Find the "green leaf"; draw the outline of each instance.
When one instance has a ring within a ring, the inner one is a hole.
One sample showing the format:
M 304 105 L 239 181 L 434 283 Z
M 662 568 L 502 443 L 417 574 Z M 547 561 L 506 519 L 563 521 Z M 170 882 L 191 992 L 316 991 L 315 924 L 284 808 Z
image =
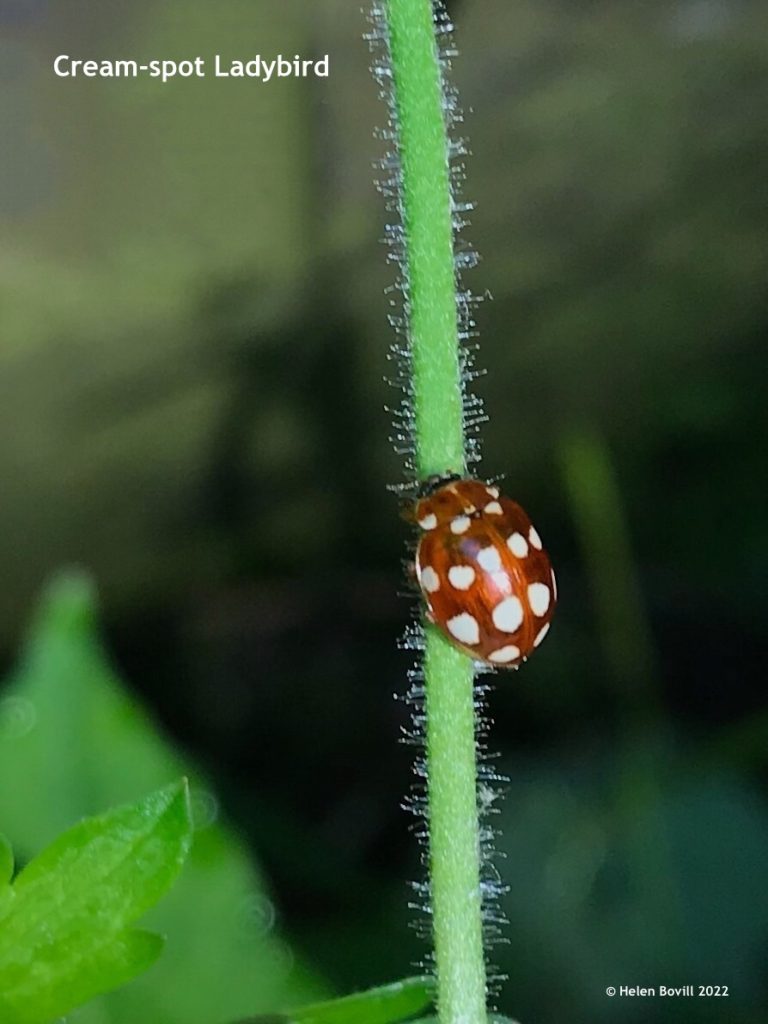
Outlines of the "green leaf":
M 434 981 L 427 977 L 415 977 L 338 999 L 303 1007 L 288 1014 L 291 1024 L 358 1024 L 391 1024 L 405 1020 L 422 1010 L 432 1002 L 434 990 Z
M 0 887 L 6 886 L 10 881 L 13 874 L 14 864 L 13 852 L 10 844 L 4 836 L 0 833 Z
M 48 898 L 54 911 L 60 903 L 66 903 L 70 923 L 81 918 L 88 924 L 93 907 L 97 907 L 100 919 L 119 917 L 126 922 L 134 920 L 156 902 L 176 877 L 189 849 L 192 828 L 188 800 L 187 784 L 184 780 L 154 793 L 137 803 L 114 809 L 100 816 L 81 821 L 62 835 L 20 872 L 14 884 L 18 907 L 24 897 L 30 902 Z M 136 886 L 137 879 L 141 879 L 141 887 Z
M 518 1024 L 520 1023 L 510 1018 L 498 1015 L 493 1015 L 488 1018 L 488 1024 Z M 438 1024 L 438 1018 L 433 1016 L 434 1017 L 422 1018 L 412 1022 L 410 1024 Z
M 83 821 L 68 830 L 22 870 L 0 903 L 0 1019 L 6 1024 L 44 1024 L 94 996 L 125 983 L 154 962 L 162 947 L 162 940 L 153 934 L 126 928 L 165 894 L 179 873 L 190 846 L 191 828 L 186 781 L 159 790 L 138 802 Z
M 251 1017 L 239 1024 L 397 1024 L 408 1019 L 431 1003 L 434 996 L 434 980 L 429 977 L 414 977 L 341 998 L 305 1006 L 285 1014 Z
M 0 699 L 0 707 L 11 707 L 10 727 L 0 730 L 0 779 L 13 779 L 13 785 L 0 785 L 0 824 L 11 840 L 22 863 L 77 818 L 133 799 L 184 775 L 189 777 L 195 832 L 185 870 L 169 894 L 150 913 L 147 926 L 167 936 L 163 955 L 156 967 L 128 985 L 89 1002 L 77 1012 L 77 1024 L 134 1024 L 142 1019 L 157 1024 L 215 1024 L 314 1000 L 326 994 L 324 987 L 306 970 L 282 937 L 268 892 L 247 848 L 221 821 L 218 800 L 207 781 L 167 742 L 138 701 L 117 678 L 104 653 L 97 634 L 94 589 L 88 577 L 70 572 L 55 579 L 43 597 L 17 672 Z

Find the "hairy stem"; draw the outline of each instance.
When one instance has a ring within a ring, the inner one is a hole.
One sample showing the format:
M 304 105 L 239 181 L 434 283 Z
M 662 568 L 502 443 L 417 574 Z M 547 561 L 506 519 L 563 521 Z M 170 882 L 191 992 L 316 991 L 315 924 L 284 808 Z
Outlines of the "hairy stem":
M 447 643 L 432 627 L 427 627 L 425 662 L 428 783 L 431 887 L 439 1014 L 440 1024 L 483 1024 L 486 1019 L 486 987 L 483 945 L 481 896 L 479 880 L 479 853 L 474 728 L 473 670 L 469 659 Z
M 420 477 L 448 471 L 466 472 L 466 463 L 451 190 L 442 76 L 431 0 L 387 0 L 387 16 L 401 172 L 400 206 L 404 230 L 406 297 L 411 361 L 416 470 Z M 425 675 L 431 893 L 440 1024 L 485 1024 L 486 985 L 482 928 L 479 838 L 476 789 L 475 719 L 472 663 L 428 624 L 426 628 Z
M 466 464 L 464 441 L 461 372 L 459 355 L 451 193 L 440 65 L 430 0 L 389 0 L 388 11 L 390 45 L 398 119 L 398 141 L 402 181 L 400 197 L 407 259 L 407 290 L 413 383 L 417 470 L 421 477 L 448 471 L 465 472 Z

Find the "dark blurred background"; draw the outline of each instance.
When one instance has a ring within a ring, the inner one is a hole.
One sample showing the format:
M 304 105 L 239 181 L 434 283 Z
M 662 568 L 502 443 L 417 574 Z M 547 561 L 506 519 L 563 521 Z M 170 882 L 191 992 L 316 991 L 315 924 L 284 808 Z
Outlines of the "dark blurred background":
M 410 656 L 396 648 L 411 613 L 400 566 L 408 534 L 388 485 L 402 481 L 402 466 L 389 447 L 387 285 L 383 202 L 371 183 L 385 114 L 371 79 L 359 5 L 333 0 L 27 2 L 0 0 L 3 151 L 0 260 L 0 643 L 9 668 L 42 585 L 60 565 L 84 565 L 98 583 L 104 636 L 114 662 L 139 699 L 217 787 L 223 809 L 269 878 L 287 943 L 336 992 L 405 975 L 426 951 L 413 930 L 407 881 L 421 876 L 417 843 L 399 806 L 411 784 L 412 750 L 398 743 Z M 458 0 L 450 5 L 462 54 L 454 65 L 471 143 L 465 194 L 478 203 L 468 235 L 484 259 L 466 281 L 480 295 L 482 394 L 490 419 L 482 431 L 483 465 L 531 513 L 551 553 L 562 588 L 551 637 L 520 674 L 500 677 L 490 699 L 493 750 L 510 782 L 498 816 L 509 942 L 493 952 L 508 980 L 498 1005 L 524 1023 L 622 1021 L 765 1022 L 768 1005 L 768 805 L 765 602 L 768 555 L 765 502 L 768 168 L 768 7 L 757 0 L 585 1 Z M 57 80 L 53 56 L 178 58 L 330 53 L 328 80 Z M 728 1000 L 606 1000 L 606 984 L 730 985 Z

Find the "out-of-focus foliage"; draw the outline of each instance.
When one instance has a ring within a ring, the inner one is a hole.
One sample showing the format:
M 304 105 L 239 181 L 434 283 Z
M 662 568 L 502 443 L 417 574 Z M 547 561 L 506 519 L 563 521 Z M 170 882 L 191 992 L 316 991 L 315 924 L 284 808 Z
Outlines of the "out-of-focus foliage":
M 47 1024 L 97 994 L 121 986 L 151 965 L 160 954 L 164 943 L 160 935 L 127 927 L 154 905 L 175 880 L 191 845 L 192 829 L 186 783 L 172 785 L 134 803 L 82 821 L 56 839 L 19 873 L 13 884 L 0 888 L 0 1019 L 6 1024 Z
M 393 537 L 391 509 L 376 514 L 384 488 L 399 472 L 387 449 L 382 378 L 389 333 L 384 314 L 380 203 L 370 184 L 371 126 L 382 121 L 360 36 L 363 19 L 345 17 L 341 1 L 205 4 L 141 0 L 129 7 L 107 0 L 96 18 L 85 5 L 62 12 L 45 3 L 10 36 L 15 74 L 3 97 L 15 138 L 4 193 L 0 375 L 0 476 L 7 481 L 0 531 L 17 541 L 0 549 L 0 567 L 28 600 L 51 565 L 81 557 L 94 567 L 111 601 L 173 600 L 192 578 L 273 563 L 280 551 L 293 568 L 363 540 L 346 506 L 362 500 L 382 545 Z M 761 105 L 768 79 L 765 5 L 757 0 L 571 4 L 464 0 L 456 9 L 462 53 L 455 66 L 473 142 L 467 196 L 480 201 L 469 233 L 484 257 L 470 284 L 495 296 L 480 313 L 490 423 L 483 433 L 491 471 L 505 470 L 544 506 L 557 496 L 552 457 L 561 431 L 595 420 L 620 449 L 632 507 L 657 497 L 670 464 L 685 464 L 664 499 L 664 533 L 655 537 L 659 560 L 680 562 L 692 584 L 704 590 L 716 576 L 696 556 L 709 539 L 702 506 L 723 517 L 735 491 L 745 528 L 731 543 L 748 545 L 761 504 L 747 485 L 759 445 L 732 446 L 766 428 L 752 388 L 766 314 L 762 238 L 768 226 L 762 171 L 768 159 Z M 331 77 L 319 84 L 200 81 L 169 83 L 55 79 L 48 66 L 52 40 L 109 54 L 225 52 L 247 44 L 289 52 L 312 46 L 331 52 Z M 0 595 L 0 630 L 19 626 L 17 594 Z M 320 400 L 333 389 L 347 396 L 343 418 Z M 711 552 L 721 570 L 730 556 L 730 543 Z
M 13 851 L 10 844 L 4 836 L 0 835 L 0 885 L 4 886 L 10 882 L 13 873 L 14 865 Z
M 433 1001 L 434 985 L 428 977 L 412 978 L 334 1000 L 309 1005 L 293 1011 L 283 1017 L 271 1018 L 271 1024 L 396 1024 L 423 1010 Z M 256 1018 L 240 1024 L 270 1024 L 270 1020 L 266 1018 Z
M 615 753 L 582 748 L 562 753 L 559 762 L 513 759 L 503 765 L 511 781 L 499 821 L 506 864 L 515 866 L 505 877 L 510 889 L 503 908 L 513 925 L 509 932 L 511 947 L 502 957 L 520 1018 L 558 1024 L 558 1007 L 547 1007 L 546 988 L 556 986 L 560 1000 L 572 1006 L 568 1018 L 575 1024 L 616 1021 L 616 1007 L 605 995 L 605 987 L 636 984 L 679 986 L 685 984 L 728 985 L 730 994 L 724 1010 L 715 1000 L 680 1000 L 674 1020 L 733 1019 L 758 1024 L 764 1019 L 765 975 L 763 951 L 768 930 L 768 906 L 755 896 L 768 885 L 768 811 L 758 789 L 724 773 L 719 765 L 700 761 L 690 750 L 675 750 L 654 737 L 627 737 Z M 661 1009 L 643 1008 L 645 1019 L 667 1020 L 664 1002 Z
M 518 1024 L 518 1022 L 512 1020 L 511 1018 L 499 1016 L 494 1014 L 489 1017 L 489 1024 Z M 415 1024 L 437 1024 L 437 1017 L 430 1017 L 428 1018 L 423 1018 L 420 1020 L 413 1023 Z
M 299 1004 L 319 990 L 277 932 L 274 906 L 241 843 L 218 821 L 219 809 L 215 794 L 156 731 L 143 709 L 125 692 L 105 660 L 95 632 L 93 594 L 87 578 L 65 575 L 53 584 L 42 603 L 20 665 L 3 703 L 0 736 L 0 821 L 23 860 L 70 822 L 100 806 L 113 804 L 186 773 L 192 775 L 191 800 L 195 826 L 194 841 L 185 872 L 170 896 L 145 920 L 168 938 L 159 965 L 134 983 L 86 1007 L 71 1018 L 83 1024 L 130 1024 L 141 1019 L 167 1024 L 213 1024 L 263 1009 Z M 93 869 L 87 879 L 95 885 Z

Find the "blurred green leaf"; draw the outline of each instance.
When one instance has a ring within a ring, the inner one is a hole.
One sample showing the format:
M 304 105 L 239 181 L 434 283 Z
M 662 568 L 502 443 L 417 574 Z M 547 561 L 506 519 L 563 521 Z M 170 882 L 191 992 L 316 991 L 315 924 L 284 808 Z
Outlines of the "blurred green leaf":
M 4 887 L 9 883 L 13 873 L 14 861 L 12 848 L 6 838 L 0 833 L 0 886 Z
M 156 903 L 176 879 L 190 847 L 191 829 L 186 782 L 172 785 L 137 802 L 82 821 L 59 837 L 18 875 L 12 887 L 5 890 L 0 903 L 0 1018 L 6 1024 L 44 1024 L 98 994 L 121 985 L 148 967 L 158 957 L 164 943 L 158 935 L 125 928 Z
M 337 999 L 302 1007 L 284 1015 L 272 1015 L 252 1017 L 239 1024 L 395 1024 L 409 1019 L 432 1002 L 434 993 L 434 980 L 428 977 L 414 977 Z
M 42 601 L 17 673 L 0 699 L 1 707 L 12 708 L 0 733 L 0 778 L 14 780 L 0 789 L 0 823 L 16 848 L 20 864 L 73 821 L 102 807 L 130 801 L 183 775 L 189 776 L 194 838 L 187 865 L 179 882 L 148 918 L 150 926 L 167 936 L 167 945 L 157 967 L 120 990 L 94 1000 L 76 1013 L 77 1024 L 131 1024 L 144 1019 L 156 1024 L 209 1024 L 307 1002 L 325 994 L 321 986 L 297 961 L 275 926 L 275 909 L 244 845 L 219 820 L 219 804 L 210 787 L 162 736 L 135 698 L 127 693 L 106 660 L 96 632 L 94 587 L 84 574 L 68 573 L 55 580 Z
M 652 732 L 627 738 L 618 752 L 577 746 L 560 752 L 560 759 L 523 757 L 505 761 L 500 768 L 510 781 L 500 818 L 499 849 L 515 870 L 502 903 L 505 916 L 515 924 L 499 967 L 507 976 L 516 1011 L 523 1021 L 533 1020 L 554 984 L 567 1000 L 570 1021 L 613 1024 L 616 1010 L 604 994 L 606 986 L 628 973 L 645 977 L 684 976 L 694 963 L 702 977 L 727 977 L 742 1006 L 762 1005 L 764 994 L 764 945 L 768 927 L 768 907 L 754 895 L 768 887 L 768 813 L 761 793 L 735 777 L 725 778 Z M 728 1020 L 737 1019 L 734 1001 L 730 1003 Z M 662 1010 L 644 1019 L 666 1020 Z
M 520 1024 L 511 1018 L 505 1017 L 498 1015 L 493 1015 L 488 1018 L 489 1024 Z M 438 1017 L 430 1017 L 428 1018 L 421 1018 L 418 1020 L 412 1022 L 412 1024 L 438 1024 Z
M 310 1005 L 291 1012 L 290 1020 L 296 1024 L 390 1024 L 408 1019 L 430 1004 L 433 998 L 434 982 L 430 977 L 414 977 L 331 1001 Z

